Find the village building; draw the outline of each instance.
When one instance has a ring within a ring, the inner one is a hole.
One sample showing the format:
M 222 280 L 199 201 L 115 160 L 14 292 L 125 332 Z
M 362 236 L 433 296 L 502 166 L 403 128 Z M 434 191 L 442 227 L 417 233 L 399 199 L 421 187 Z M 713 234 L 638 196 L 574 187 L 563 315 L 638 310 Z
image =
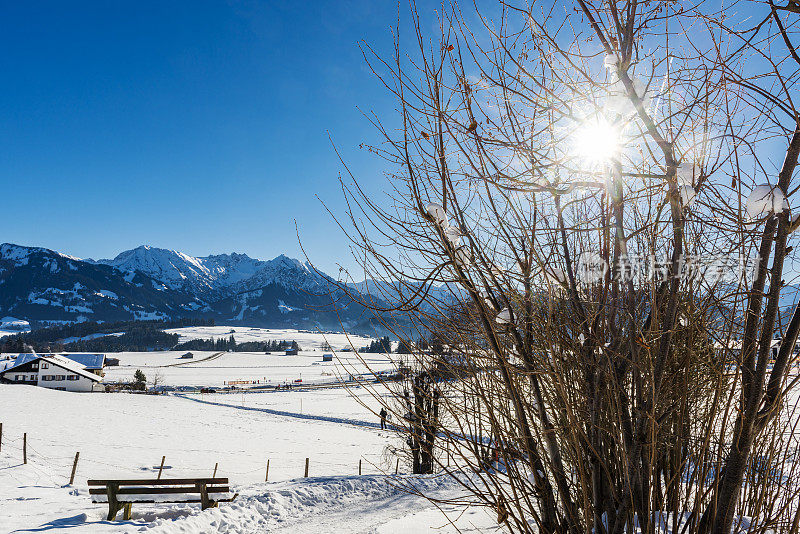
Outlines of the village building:
M 0 383 L 32 385 L 65 391 L 86 392 L 105 391 L 102 382 L 102 368 L 104 364 L 104 355 L 100 354 L 63 355 L 47 354 L 38 355 L 32 354 L 19 354 L 13 363 L 0 372 Z

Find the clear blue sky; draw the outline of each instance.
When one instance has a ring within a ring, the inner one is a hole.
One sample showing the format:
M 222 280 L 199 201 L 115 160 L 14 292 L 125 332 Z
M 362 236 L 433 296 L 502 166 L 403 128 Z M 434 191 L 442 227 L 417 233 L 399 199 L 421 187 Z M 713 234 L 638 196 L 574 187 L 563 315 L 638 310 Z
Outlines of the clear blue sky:
M 313 262 L 330 271 L 337 260 L 347 260 L 346 241 L 314 196 L 330 199 L 334 209 L 342 206 L 336 176 L 342 170 L 328 140 L 329 131 L 361 178 L 377 187 L 382 179 L 382 163 L 357 148 L 360 142 L 375 139 L 375 132 L 356 108 L 391 111 L 394 103 L 366 68 L 356 42 L 363 38 L 385 52 L 391 52 L 390 26 L 396 22 L 397 4 L 391 1 L 190 2 L 4 2 L 0 10 L 0 186 L 0 241 L 47 247 L 81 257 L 108 257 L 143 243 L 199 255 L 237 251 L 265 259 L 284 253 L 300 258 L 294 219 Z

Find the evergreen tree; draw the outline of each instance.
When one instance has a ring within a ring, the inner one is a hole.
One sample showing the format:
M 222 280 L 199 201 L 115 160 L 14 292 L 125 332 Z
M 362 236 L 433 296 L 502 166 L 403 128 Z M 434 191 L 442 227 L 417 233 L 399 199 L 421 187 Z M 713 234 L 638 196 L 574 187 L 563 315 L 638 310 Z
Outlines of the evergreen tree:
M 396 354 L 413 354 L 413 349 L 412 344 L 406 340 L 401 339 L 396 350 Z
M 139 369 L 137 369 L 134 374 L 134 378 L 133 389 L 142 391 L 146 389 L 146 377 L 144 373 Z

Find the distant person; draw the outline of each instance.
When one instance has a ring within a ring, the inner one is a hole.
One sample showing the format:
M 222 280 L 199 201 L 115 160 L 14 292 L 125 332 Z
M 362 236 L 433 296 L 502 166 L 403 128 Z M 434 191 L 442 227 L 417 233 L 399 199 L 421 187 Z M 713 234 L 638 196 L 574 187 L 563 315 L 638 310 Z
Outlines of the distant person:
M 383 406 L 379 414 L 380 415 L 381 423 L 381 429 L 384 430 L 386 429 L 386 422 L 388 414 L 387 410 Z

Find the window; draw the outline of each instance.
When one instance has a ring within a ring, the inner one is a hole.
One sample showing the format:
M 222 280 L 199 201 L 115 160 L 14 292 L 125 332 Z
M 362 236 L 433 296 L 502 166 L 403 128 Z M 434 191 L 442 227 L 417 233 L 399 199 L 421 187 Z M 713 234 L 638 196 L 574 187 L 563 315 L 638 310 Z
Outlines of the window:
M 41 368 L 43 369 L 47 369 L 49 368 L 49 364 L 44 362 L 41 364 Z
M 74 381 L 78 380 L 79 379 L 78 375 L 67 375 L 67 380 Z
M 42 381 L 50 381 L 54 380 L 54 376 L 52 375 L 43 375 L 41 378 Z
M 32 381 L 36 381 L 37 379 L 37 375 L 31 375 L 30 380 Z
M 24 375 L 15 375 L 15 380 L 18 381 L 22 381 L 24 379 Z
M 63 381 L 67 378 L 66 377 L 65 375 L 55 375 L 55 377 L 54 379 L 59 381 Z
M 32 369 L 38 369 L 39 365 L 36 361 L 35 363 L 32 364 Z

